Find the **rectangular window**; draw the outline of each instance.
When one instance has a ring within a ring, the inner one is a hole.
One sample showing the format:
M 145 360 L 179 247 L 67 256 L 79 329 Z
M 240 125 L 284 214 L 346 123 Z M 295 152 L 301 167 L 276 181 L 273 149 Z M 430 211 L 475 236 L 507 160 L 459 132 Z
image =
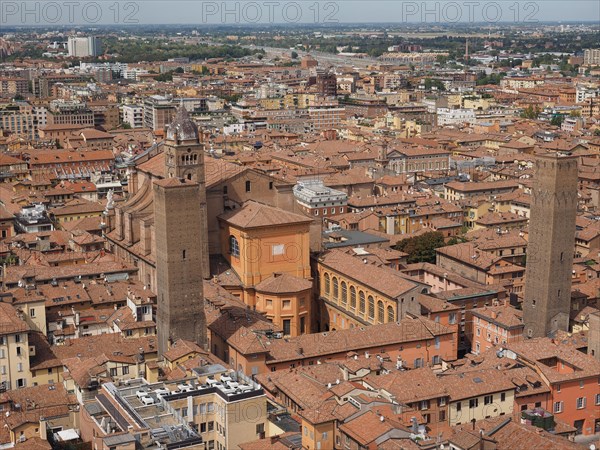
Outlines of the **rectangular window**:
M 245 188 L 246 192 L 250 192 L 251 190 L 251 181 L 246 181 L 245 186 Z
M 596 394 L 595 400 L 595 404 L 598 405 L 600 405 L 600 394 Z
M 484 397 L 484 404 L 487 405 L 492 403 L 493 401 L 493 395 L 488 395 Z
M 124 366 L 123 365 L 122 370 L 123 375 L 125 375 L 129 374 L 129 366 Z
M 555 402 L 554 405 L 553 410 L 555 414 L 560 413 L 562 412 L 563 408 L 563 402 L 561 401 L 557 402 Z
M 581 409 L 585 408 L 586 404 L 586 397 L 579 397 L 581 398 L 577 398 L 576 405 L 577 409 Z
M 117 375 L 117 368 L 110 368 L 110 376 L 112 377 L 116 377 Z
M 462 407 L 462 403 L 460 402 L 459 401 L 456 405 L 456 411 L 461 411 Z
M 261 434 L 265 432 L 265 428 L 264 423 L 261 423 L 256 425 L 256 434 Z
M 35 318 L 35 310 L 34 308 L 30 308 L 29 314 L 31 318 Z
M 470 399 L 469 402 L 469 408 L 472 409 L 477 408 L 478 406 L 478 398 L 474 398 L 476 399 Z
M 214 431 L 214 421 L 209 421 L 208 424 L 207 428 L 209 432 L 212 431 Z
M 284 300 L 283 299 L 282 304 L 283 309 L 290 309 L 291 307 L 291 300 Z
M 501 393 L 501 402 L 504 402 L 506 399 L 506 393 Z
M 283 320 L 283 329 L 284 335 L 290 335 L 291 331 L 291 320 L 287 319 Z
M 446 420 L 446 411 L 444 410 L 440 410 L 439 413 L 439 421 L 442 422 Z
M 284 244 L 280 244 L 278 245 L 273 245 L 272 248 L 272 256 L 276 256 L 283 255 L 285 252 L 285 246 Z
M 20 334 L 16 334 L 15 337 L 15 343 L 20 343 L 21 341 L 21 336 Z

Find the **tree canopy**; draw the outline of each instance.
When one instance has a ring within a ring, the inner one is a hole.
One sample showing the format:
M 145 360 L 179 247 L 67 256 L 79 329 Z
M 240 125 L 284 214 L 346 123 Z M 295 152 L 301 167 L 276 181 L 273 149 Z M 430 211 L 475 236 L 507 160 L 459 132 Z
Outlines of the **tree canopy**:
M 432 231 L 419 235 L 404 239 L 397 243 L 394 248 L 408 254 L 407 262 L 410 263 L 424 262 L 435 263 L 436 259 L 436 254 L 435 249 L 446 245 L 443 234 L 437 231 Z

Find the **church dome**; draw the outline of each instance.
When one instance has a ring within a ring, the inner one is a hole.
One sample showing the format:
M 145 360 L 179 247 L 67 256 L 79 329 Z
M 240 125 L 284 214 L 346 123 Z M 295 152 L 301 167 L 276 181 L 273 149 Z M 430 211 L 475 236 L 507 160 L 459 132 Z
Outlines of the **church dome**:
M 181 105 L 177 110 L 176 114 L 167 130 L 167 140 L 178 141 L 185 141 L 192 140 L 196 142 L 199 140 L 199 136 L 198 127 L 190 117 L 186 109 Z

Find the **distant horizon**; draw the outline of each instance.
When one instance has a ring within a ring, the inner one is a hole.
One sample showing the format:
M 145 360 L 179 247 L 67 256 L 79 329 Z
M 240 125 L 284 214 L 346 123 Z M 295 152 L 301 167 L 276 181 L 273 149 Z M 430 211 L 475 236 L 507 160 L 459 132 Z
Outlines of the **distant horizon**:
M 312 23 L 292 23 L 280 22 L 282 23 L 228 24 L 165 23 L 103 24 L 95 24 L 91 25 L 82 23 L 72 24 L 32 25 L 5 25 L 5 27 L 20 29 L 36 29 L 54 27 L 63 29 L 74 28 L 88 29 L 92 30 L 96 28 L 115 28 L 126 27 L 131 28 L 152 26 L 163 27 L 185 27 L 190 28 L 202 26 L 214 28 L 222 27 L 242 29 L 247 28 L 279 28 L 277 27 L 315 28 L 319 27 L 333 29 L 337 27 L 363 26 L 368 27 L 372 26 L 377 27 L 406 25 L 414 29 L 420 23 L 390 22 L 347 22 L 316 24 Z M 451 27 L 468 26 L 476 28 L 487 27 L 492 27 L 495 25 L 500 25 L 511 24 L 525 28 L 529 28 L 539 25 L 588 25 L 597 24 L 600 31 L 600 24 L 596 21 L 592 20 L 564 21 L 541 21 L 534 24 L 515 24 L 512 22 L 498 22 L 494 24 L 490 24 L 486 22 L 477 22 L 439 23 L 434 25 L 441 27 Z M 429 32 L 437 32 L 438 30 L 433 29 Z
M 4 27 L 32 28 L 45 27 L 156 26 L 226 26 L 230 27 L 283 26 L 398 26 L 402 25 L 453 26 L 495 26 L 506 25 L 517 26 L 594 24 L 599 22 L 590 18 L 600 17 L 600 2 L 593 0 L 576 0 L 561 3 L 557 0 L 523 1 L 506 0 L 490 1 L 419 1 L 375 0 L 371 1 L 353 0 L 329 1 L 325 0 L 259 1 L 211 1 L 175 0 L 156 4 L 158 0 L 128 1 L 111 2 L 107 0 L 74 2 L 4 1 L 0 2 L 0 25 Z

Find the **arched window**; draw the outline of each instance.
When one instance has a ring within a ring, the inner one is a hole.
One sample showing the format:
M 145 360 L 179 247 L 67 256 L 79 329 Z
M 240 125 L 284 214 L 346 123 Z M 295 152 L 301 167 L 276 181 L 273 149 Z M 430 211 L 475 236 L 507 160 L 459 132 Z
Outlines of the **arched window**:
M 387 321 L 390 322 L 395 322 L 395 314 L 394 309 L 392 306 L 388 306 L 387 309 Z
M 350 289 L 350 308 L 354 310 L 356 309 L 356 290 L 354 286 L 351 286 Z
M 368 318 L 370 319 L 374 319 L 375 315 L 375 309 L 374 298 L 371 296 L 369 296 L 368 299 Z
M 339 289 L 337 277 L 333 277 L 333 299 L 337 301 L 338 299 Z
M 325 273 L 324 278 L 324 291 L 326 296 L 329 296 L 330 292 L 330 277 L 328 273 Z
M 235 236 L 230 236 L 229 241 L 229 250 L 231 255 L 235 257 L 239 257 L 240 253 L 239 244 Z
M 384 323 L 385 310 L 383 302 L 380 300 L 377 305 L 378 313 L 377 315 L 378 319 L 378 323 Z
M 341 284 L 341 304 L 344 306 L 348 305 L 347 304 L 347 286 L 346 282 L 342 281 Z
M 363 291 L 360 291 L 359 294 L 359 312 L 363 314 L 365 313 L 365 295 Z

